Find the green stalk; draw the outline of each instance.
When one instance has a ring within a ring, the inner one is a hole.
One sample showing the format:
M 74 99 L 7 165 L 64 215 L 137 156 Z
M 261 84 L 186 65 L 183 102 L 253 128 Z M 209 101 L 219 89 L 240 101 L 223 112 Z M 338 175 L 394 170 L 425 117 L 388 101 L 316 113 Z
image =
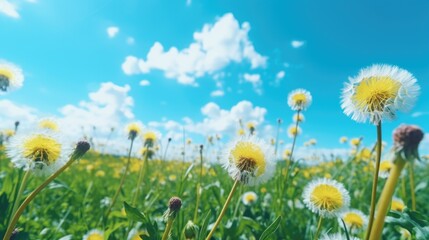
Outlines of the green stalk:
M 377 147 L 376 166 L 374 174 L 372 189 L 371 200 L 370 213 L 368 227 L 365 240 L 368 240 L 370 236 L 372 227 L 374 220 L 376 201 L 377 186 L 378 180 L 378 176 L 380 164 L 381 155 L 382 139 L 382 134 L 381 123 L 380 121 L 377 125 Z
M 134 139 L 133 137 L 131 140 L 130 147 L 128 155 L 128 159 L 125 168 L 125 170 L 121 178 L 121 180 L 117 190 L 116 191 L 111 203 L 104 216 L 104 220 L 107 221 L 108 216 L 109 216 L 112 209 L 118 197 L 124 183 L 125 179 L 126 176 L 128 172 L 131 159 L 131 153 L 133 145 Z
M 391 170 L 380 197 L 378 204 L 377 213 L 369 238 L 371 240 L 377 240 L 381 239 L 382 232 L 385 218 L 388 210 L 389 209 L 396 185 L 400 177 L 401 172 L 404 167 L 406 163 L 401 157 L 397 157 L 393 166 Z
M 25 174 L 24 175 L 22 180 L 17 194 L 14 202 L 11 214 L 12 217 L 18 206 L 24 190 L 25 189 L 28 178 L 30 175 L 30 170 L 27 170 Z M 9 221 L 11 220 L 10 218 Z
M 132 205 L 134 208 L 137 201 L 138 197 L 140 193 L 140 190 L 141 184 L 143 180 L 143 175 L 144 169 L 146 166 L 148 159 L 149 146 L 148 148 L 147 146 L 144 158 L 144 161 L 140 168 L 138 180 L 137 184 L 137 188 L 135 194 L 133 198 Z
M 229 204 L 236 189 L 238 185 L 239 181 L 237 179 L 234 183 L 234 184 L 224 205 L 221 211 L 221 212 L 213 226 L 213 227 L 207 237 L 206 240 L 210 240 L 210 239 L 214 233 L 221 220 L 224 215 Z
M 169 218 L 167 221 L 166 227 L 162 237 L 162 240 L 167 240 L 171 231 L 172 226 L 174 219 L 175 218 Z
M 323 218 L 322 217 L 321 215 L 319 218 L 318 224 L 314 238 L 314 240 L 317 240 L 319 235 L 320 235 L 321 227 Z
M 278 144 L 279 134 L 281 124 L 281 120 L 279 118 L 278 122 L 276 134 L 275 145 L 275 155 L 277 159 Z
M 414 175 L 414 161 L 411 161 L 408 167 L 409 172 L 410 184 L 410 191 L 411 195 L 412 209 L 414 211 L 416 211 L 416 201 L 415 192 Z
M 194 214 L 194 222 L 197 222 L 198 209 L 199 205 L 200 197 L 200 189 L 202 181 L 203 169 L 203 155 L 202 148 L 200 148 L 200 168 L 199 181 L 196 187 L 196 204 Z

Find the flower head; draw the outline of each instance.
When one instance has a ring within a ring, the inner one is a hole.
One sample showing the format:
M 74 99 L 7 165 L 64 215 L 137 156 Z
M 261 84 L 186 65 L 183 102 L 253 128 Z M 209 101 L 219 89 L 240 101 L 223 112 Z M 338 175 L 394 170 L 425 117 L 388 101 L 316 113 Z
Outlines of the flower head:
M 413 105 L 419 92 L 419 88 L 413 75 L 407 71 L 396 66 L 382 65 L 374 65 L 361 70 L 357 77 L 349 78 L 350 82 L 345 84 L 342 94 L 341 106 L 345 114 L 349 116 L 354 120 L 358 122 L 366 122 L 367 120 L 376 125 L 383 119 L 394 119 L 397 111 L 405 111 L 410 109 Z
M 380 162 L 379 171 L 379 176 L 382 178 L 387 178 L 389 175 L 391 168 L 392 170 L 393 164 L 390 160 L 384 160 Z
M 339 142 L 342 143 L 342 144 L 347 142 L 348 140 L 348 138 L 343 136 L 343 137 L 340 138 Z
M 358 147 L 361 143 L 362 139 L 360 138 L 352 138 L 350 141 L 350 145 L 353 147 Z
M 42 119 L 41 121 L 40 119 L 38 126 L 42 129 L 46 129 L 51 131 L 58 132 L 59 128 L 57 122 L 55 120 L 51 119 Z
M 297 89 L 288 94 L 288 104 L 291 109 L 297 111 L 305 110 L 310 106 L 312 102 L 312 98 L 311 93 L 304 89 Z
M 293 138 L 298 135 L 301 134 L 302 131 L 300 127 L 295 125 L 296 124 L 291 124 L 288 129 L 288 136 L 291 138 Z
M 175 219 L 175 218 L 179 212 L 181 208 L 182 204 L 182 200 L 180 198 L 176 197 L 172 197 L 169 201 L 168 209 L 167 210 L 164 214 L 164 216 L 165 220 L 170 219 Z
M 93 229 L 83 236 L 83 240 L 104 240 L 104 232 L 96 229 Z
M 65 164 L 71 153 L 71 148 L 68 147 L 61 138 L 51 132 L 43 131 L 40 131 L 32 133 L 26 135 L 22 134 L 15 135 L 11 140 L 7 148 L 7 153 L 16 167 L 20 168 L 24 168 L 25 171 L 31 170 L 38 174 L 45 175 L 53 173 Z
M 153 147 L 153 146 L 157 139 L 157 133 L 154 131 L 147 131 L 143 134 L 144 144 L 145 146 L 149 147 Z
M 364 213 L 359 210 L 353 209 L 341 213 L 341 218 L 350 230 L 350 228 L 357 230 L 363 229 L 366 225 L 368 221 L 368 219 Z M 342 224 L 341 222 L 340 225 Z
M 189 220 L 185 226 L 184 233 L 186 239 L 193 239 L 197 237 L 199 228 L 197 225 L 190 220 Z
M 297 114 L 299 113 L 295 113 L 292 118 L 293 122 L 304 122 L 305 120 L 305 116 L 301 113 Z
M 4 61 L 0 61 L 0 92 L 5 92 L 9 90 L 14 90 L 19 88 L 23 86 L 24 76 L 21 69 L 13 64 Z
M 391 210 L 402 212 L 405 208 L 406 207 L 402 199 L 401 199 L 394 197 L 393 198 L 391 202 Z
M 237 133 L 238 136 L 242 136 L 246 134 L 245 133 L 244 129 L 240 128 Z
M 393 136 L 394 142 L 394 149 L 395 153 L 401 155 L 404 160 L 412 160 L 415 158 L 419 159 L 418 148 L 419 145 L 424 136 L 423 132 L 418 126 L 412 125 L 406 125 L 402 124 L 394 130 Z
M 311 182 L 304 188 L 303 195 L 305 205 L 313 212 L 318 214 L 324 217 L 334 217 L 344 209 L 348 208 L 350 201 L 350 197 L 348 192 L 341 183 L 334 180 L 324 178 L 322 179 L 316 179 Z
M 265 142 L 253 136 L 248 136 L 246 137 L 242 137 L 230 144 L 230 145 L 226 152 L 224 167 L 232 178 L 245 184 L 252 185 L 268 180 L 272 176 L 274 169 L 273 160 L 275 159 L 272 148 Z
M 286 149 L 286 151 L 285 149 L 283 155 L 285 159 L 289 159 L 291 155 L 291 150 L 290 149 Z
M 243 194 L 242 199 L 243 204 L 248 206 L 253 204 L 257 201 L 258 197 L 256 193 L 251 191 L 249 192 L 247 192 Z

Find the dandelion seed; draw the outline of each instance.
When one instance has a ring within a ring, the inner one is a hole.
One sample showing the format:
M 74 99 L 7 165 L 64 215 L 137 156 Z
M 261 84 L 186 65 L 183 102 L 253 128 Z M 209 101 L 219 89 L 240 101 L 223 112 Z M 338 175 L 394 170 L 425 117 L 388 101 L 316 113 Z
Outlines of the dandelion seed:
M 412 74 L 407 71 L 396 66 L 382 65 L 374 65 L 361 70 L 357 77 L 349 78 L 350 83 L 346 83 L 342 93 L 341 106 L 347 116 L 351 116 L 352 119 L 358 122 L 364 122 L 368 121 L 376 125 L 383 119 L 391 120 L 395 118 L 397 111 L 407 111 L 413 106 L 419 93 L 420 88 L 417 84 L 415 79 Z
M 245 137 L 242 137 L 232 143 L 226 152 L 226 156 L 225 158 L 227 162 L 223 165 L 233 179 L 249 185 L 254 185 L 267 180 L 273 175 L 274 169 L 273 161 L 275 157 L 270 146 L 263 141 L 253 136 L 249 136 Z
M 312 102 L 312 98 L 311 94 L 307 90 L 301 89 L 297 89 L 293 91 L 288 95 L 288 104 L 291 109 L 295 111 L 300 111 L 305 110 L 310 106 Z
M 350 197 L 348 192 L 341 183 L 334 180 L 328 179 L 322 178 L 324 179 L 316 179 L 311 182 L 304 188 L 303 195 L 305 205 L 313 212 L 318 214 L 325 218 L 336 217 L 340 212 L 348 207 L 350 203 Z
M 83 236 L 83 240 L 104 240 L 104 232 L 96 229 L 93 229 Z
M 247 206 L 253 205 L 257 200 L 258 198 L 257 194 L 255 192 L 249 191 L 251 192 L 247 192 L 243 194 L 242 199 L 243 204 Z
M 31 170 L 38 175 L 48 175 L 54 172 L 63 166 L 66 162 L 71 153 L 71 151 L 60 137 L 51 132 L 43 131 L 40 131 L 28 134 L 19 134 L 13 137 L 7 147 L 7 153 L 14 165 L 19 168 L 24 168 L 25 171 Z
M 0 93 L 2 92 L 6 92 L 9 90 L 14 90 L 18 89 L 23 86 L 24 76 L 21 69 L 15 65 L 4 61 L 0 61 Z

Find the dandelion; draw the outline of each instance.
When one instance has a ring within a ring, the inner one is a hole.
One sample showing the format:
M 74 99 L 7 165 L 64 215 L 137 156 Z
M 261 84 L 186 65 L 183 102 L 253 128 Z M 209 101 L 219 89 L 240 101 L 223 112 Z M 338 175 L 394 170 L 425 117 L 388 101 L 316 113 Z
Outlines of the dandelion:
M 133 140 L 135 139 L 137 135 L 141 133 L 141 128 L 139 124 L 137 123 L 131 123 L 126 126 L 126 130 L 128 134 L 128 138 L 131 140 Z
M 334 180 L 328 179 L 323 178 L 314 180 L 308 184 L 304 189 L 303 193 L 303 197 L 305 205 L 313 212 L 323 217 L 330 218 L 337 216 L 342 210 L 348 208 L 350 201 L 350 197 L 348 192 L 341 183 Z
M 83 236 L 83 240 L 104 240 L 104 232 L 97 229 L 93 229 Z
M 312 98 L 311 94 L 307 90 L 301 89 L 297 89 L 293 91 L 288 95 L 288 104 L 291 109 L 295 111 L 301 111 L 305 110 L 310 106 L 312 102 Z
M 288 129 L 288 135 L 290 138 L 294 138 L 298 135 L 302 133 L 302 132 L 301 128 L 295 125 L 290 125 Z
M 199 229 L 197 225 L 190 220 L 189 220 L 185 226 L 184 233 L 186 239 L 195 239 L 198 235 L 198 231 Z
M 391 168 L 392 170 L 393 164 L 390 160 L 384 160 L 380 162 L 379 176 L 382 178 L 387 178 L 389 175 Z
M 172 197 L 169 201 L 169 206 L 167 210 L 164 214 L 164 218 L 167 222 L 164 233 L 162 237 L 162 240 L 167 240 L 169 237 L 171 231 L 172 225 L 181 208 L 182 204 L 182 202 L 180 198 L 176 197 Z
M 343 137 L 340 138 L 339 142 L 342 144 L 346 143 L 348 140 L 348 138 L 343 136 Z
M 0 61 L 0 92 L 5 92 L 9 90 L 14 90 L 18 89 L 23 86 L 24 76 L 21 69 L 17 66 L 11 63 L 9 63 L 4 61 Z
M 344 222 L 348 228 L 350 232 L 353 232 L 353 230 L 358 230 L 363 229 L 366 225 L 368 220 L 364 213 L 360 211 L 355 209 L 352 209 L 341 213 L 341 218 Z M 340 220 L 340 225 L 342 224 Z
M 251 192 L 247 192 L 243 194 L 242 199 L 243 204 L 247 206 L 253 205 L 257 200 L 258 198 L 257 194 L 255 192 L 249 191 Z
M 248 122 L 247 125 L 247 127 L 251 135 L 253 135 L 256 128 L 254 123 L 252 122 Z
M 300 114 L 296 113 L 295 113 L 292 118 L 292 119 L 294 123 L 299 122 L 304 122 L 305 120 L 305 118 L 303 114 L 301 112 Z
M 54 133 L 46 131 L 37 131 L 29 134 L 20 134 L 13 137 L 7 147 L 7 153 L 10 158 L 12 163 L 18 168 L 22 168 L 26 171 L 31 171 L 38 175 L 49 175 L 56 171 L 64 165 L 71 152 L 64 140 Z
M 240 128 L 237 133 L 238 136 L 243 136 L 245 133 L 244 129 Z
M 271 147 L 262 140 L 252 136 L 240 138 L 232 143 L 229 147 L 226 153 L 226 162 L 224 163 L 224 167 L 233 179 L 249 185 L 254 185 L 268 180 L 273 174 L 274 170 L 274 166 L 272 162 L 275 158 L 272 152 Z
M 406 207 L 402 199 L 394 197 L 391 202 L 391 210 L 396 211 L 402 212 Z
M 40 120 L 38 125 L 40 129 L 44 129 L 56 132 L 58 132 L 59 128 L 57 123 L 54 120 L 50 119 L 43 119 L 41 120 Z
M 351 146 L 356 148 L 360 146 L 362 139 L 360 138 L 353 138 L 350 140 L 350 144 Z
M 317 140 L 313 138 L 308 141 L 309 145 L 313 146 L 317 144 Z
M 149 147 L 149 148 L 153 147 L 153 146 L 157 139 L 157 133 L 156 133 L 153 131 L 146 131 L 143 135 L 144 142 L 144 146 Z
M 285 149 L 283 155 L 285 159 L 289 159 L 291 155 L 291 150 L 290 149 L 286 149 L 286 151 Z
M 192 139 L 188 138 L 186 141 L 187 146 L 188 145 L 191 145 L 192 143 Z

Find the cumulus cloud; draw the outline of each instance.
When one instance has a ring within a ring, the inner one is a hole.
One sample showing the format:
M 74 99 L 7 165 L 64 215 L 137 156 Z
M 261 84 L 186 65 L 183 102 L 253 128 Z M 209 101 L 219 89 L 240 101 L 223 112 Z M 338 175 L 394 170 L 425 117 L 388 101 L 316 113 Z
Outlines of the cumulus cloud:
M 107 30 L 106 30 L 109 37 L 109 38 L 113 38 L 118 34 L 119 30 L 119 28 L 115 26 L 110 26 L 112 27 L 108 27 Z
M 212 75 L 232 63 L 240 63 L 244 61 L 248 61 L 252 69 L 262 67 L 266 65 L 267 57 L 263 56 L 256 51 L 248 36 L 250 29 L 250 23 L 244 22 L 240 25 L 238 21 L 230 12 L 221 17 L 213 24 L 204 24 L 202 30 L 193 34 L 194 41 L 186 48 L 180 50 L 175 47 L 165 50 L 164 46 L 159 42 L 155 42 L 147 54 L 146 59 L 141 59 L 134 56 L 127 56 L 122 65 L 123 72 L 128 75 L 143 73 L 148 73 L 153 70 L 159 70 L 163 72 L 167 78 L 176 79 L 180 84 L 197 85 L 196 79 L 206 75 Z
M 210 95 L 213 97 L 219 97 L 224 96 L 224 91 L 222 90 L 214 90 L 216 91 L 212 91 Z
M 294 48 L 298 48 L 302 47 L 305 43 L 304 41 L 294 40 L 292 41 L 291 42 L 291 46 Z
M 139 86 L 149 86 L 150 85 L 150 81 L 146 80 L 141 80 L 139 84 L 141 85 Z
M 415 118 L 416 117 L 424 116 L 425 115 L 429 115 L 429 112 L 413 112 L 411 116 Z
M 256 93 L 261 95 L 262 93 L 262 83 L 261 76 L 258 74 L 251 74 L 245 73 L 243 76 L 245 82 L 248 82 L 252 84 L 253 88 Z
M 0 0 L 0 13 L 4 14 L 5 15 L 16 19 L 20 18 L 20 15 L 17 10 L 17 6 L 13 4 L 7 0 Z
M 1 121 L 0 129 L 7 128 L 14 128 L 14 121 L 19 121 L 23 126 L 27 126 L 33 123 L 37 118 L 37 110 L 33 108 L 27 106 L 14 103 L 9 100 L 0 100 L 0 123 Z

